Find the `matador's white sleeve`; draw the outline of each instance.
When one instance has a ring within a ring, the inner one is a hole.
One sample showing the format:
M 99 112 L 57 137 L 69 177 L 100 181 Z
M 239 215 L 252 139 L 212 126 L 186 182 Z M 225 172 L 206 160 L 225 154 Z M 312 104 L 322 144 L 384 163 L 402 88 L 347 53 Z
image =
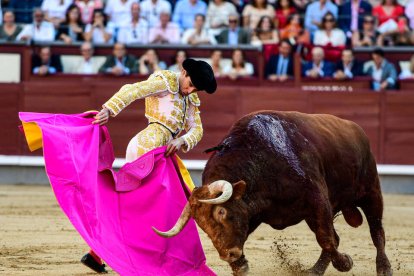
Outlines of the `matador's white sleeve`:
M 181 137 L 184 139 L 185 144 L 183 147 L 183 152 L 187 152 L 196 146 L 196 145 L 201 139 L 203 135 L 203 129 L 200 114 L 198 107 L 200 103 L 196 94 L 192 94 L 190 98 L 190 107 L 189 105 L 188 115 L 185 126 L 186 134 Z
M 110 110 L 111 116 L 115 116 L 121 112 L 121 111 L 135 100 L 140 99 L 157 94 L 163 92 L 167 90 L 167 85 L 165 81 L 161 78 L 151 78 L 151 76 L 148 80 L 131 84 L 127 84 L 121 87 L 122 88 L 103 105 L 103 106 Z

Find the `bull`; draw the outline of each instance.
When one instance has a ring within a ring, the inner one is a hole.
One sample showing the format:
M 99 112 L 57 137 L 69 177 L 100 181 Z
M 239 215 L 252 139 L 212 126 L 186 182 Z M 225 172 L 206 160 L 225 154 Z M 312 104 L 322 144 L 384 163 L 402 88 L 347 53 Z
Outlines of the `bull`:
M 357 124 L 331 115 L 321 114 L 306 114 L 295 112 L 262 111 L 250 114 L 237 121 L 209 158 L 202 175 L 202 186 L 194 190 L 180 217 L 174 227 L 165 233 L 153 228 L 157 233 L 166 237 L 177 235 L 191 216 L 211 240 L 221 258 L 229 263 L 235 275 L 245 275 L 248 271 L 248 263 L 243 252 L 244 244 L 250 234 L 263 222 L 278 230 L 297 224 L 303 220 L 315 234 L 318 243 L 322 249 L 320 256 L 308 273 L 322 275 L 330 263 L 339 271 L 349 271 L 353 265 L 352 257 L 337 250 L 340 240 L 333 223 L 334 216 L 341 212 L 349 226 L 356 227 L 362 225 L 363 219 L 358 207 L 363 211 L 368 222 L 372 240 L 377 250 L 376 267 L 377 275 L 392 275 L 392 269 L 385 252 L 385 238 L 382 224 L 383 200 L 375 160 L 370 148 L 369 141 L 363 130 Z

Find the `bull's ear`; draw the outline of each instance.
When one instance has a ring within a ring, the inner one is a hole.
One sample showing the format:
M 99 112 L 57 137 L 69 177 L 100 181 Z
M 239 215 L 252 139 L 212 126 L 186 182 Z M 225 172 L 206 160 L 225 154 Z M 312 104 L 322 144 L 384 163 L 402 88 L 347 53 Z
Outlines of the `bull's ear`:
M 233 184 L 232 183 L 233 188 L 233 192 L 232 197 L 235 199 L 241 199 L 245 192 L 246 188 L 246 182 L 242 180 L 241 180 L 237 182 Z

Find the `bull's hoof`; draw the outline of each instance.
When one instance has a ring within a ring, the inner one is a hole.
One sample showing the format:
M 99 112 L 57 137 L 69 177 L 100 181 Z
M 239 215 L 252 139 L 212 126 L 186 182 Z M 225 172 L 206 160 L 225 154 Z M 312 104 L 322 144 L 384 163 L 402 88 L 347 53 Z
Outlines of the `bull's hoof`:
M 309 269 L 308 269 L 302 272 L 301 275 L 306 276 L 320 276 L 324 274 L 325 270 L 320 270 L 313 268 Z
M 249 269 L 247 260 L 246 260 L 243 255 L 240 259 L 234 262 L 230 263 L 233 273 L 234 276 L 244 276 L 248 275 L 248 271 Z
M 393 271 L 391 267 L 391 265 L 388 259 L 386 257 L 382 260 L 377 260 L 377 275 L 380 276 L 391 276 L 393 275 Z
M 339 271 L 342 272 L 346 272 L 350 270 L 353 266 L 353 261 L 351 257 L 349 255 L 345 254 L 338 254 L 338 257 L 334 259 L 330 260 L 332 261 L 332 265 Z

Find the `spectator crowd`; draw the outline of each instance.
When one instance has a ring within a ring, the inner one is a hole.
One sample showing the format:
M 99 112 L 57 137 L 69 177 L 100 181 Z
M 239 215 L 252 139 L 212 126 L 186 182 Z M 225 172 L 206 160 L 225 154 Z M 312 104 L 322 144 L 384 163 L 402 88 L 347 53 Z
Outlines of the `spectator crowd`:
M 213 51 L 209 61 L 217 76 L 227 76 L 232 79 L 254 75 L 254 66 L 244 59 L 243 52 L 236 48 L 240 45 L 257 45 L 270 50 L 266 60 L 265 76 L 271 81 L 285 81 L 294 75 L 292 53 L 300 50 L 303 57 L 302 76 L 312 78 L 331 77 L 337 79 L 350 79 L 356 76 L 367 75 L 372 77 L 374 90 L 394 88 L 398 78 L 396 67 L 386 59 L 384 51 L 379 48 L 372 53 L 372 60 L 364 64 L 353 57 L 352 47 L 393 46 L 414 46 L 414 0 L 250 0 L 246 1 L 228 0 L 141 0 L 11 0 L 3 1 L 0 31 L 0 41 L 54 42 L 59 41 L 64 44 L 80 43 L 80 60 L 63 69 L 58 56 L 54 56 L 49 47 L 42 48 L 32 61 L 33 74 L 44 75 L 62 71 L 72 73 L 103 73 L 121 75 L 133 73 L 148 74 L 161 69 L 180 70 L 182 61 L 187 54 L 183 51 L 177 51 L 176 63 L 170 66 L 159 59 L 156 50 L 150 49 L 139 58 L 127 54 L 127 45 L 155 45 L 159 44 L 188 45 L 230 45 L 235 49 L 230 59 L 223 63 L 221 51 Z M 113 54 L 104 60 L 94 58 L 94 45 L 113 44 Z M 410 65 L 400 69 L 400 78 L 412 78 L 414 56 Z M 332 63 L 327 60 L 327 50 L 335 48 L 340 62 Z

